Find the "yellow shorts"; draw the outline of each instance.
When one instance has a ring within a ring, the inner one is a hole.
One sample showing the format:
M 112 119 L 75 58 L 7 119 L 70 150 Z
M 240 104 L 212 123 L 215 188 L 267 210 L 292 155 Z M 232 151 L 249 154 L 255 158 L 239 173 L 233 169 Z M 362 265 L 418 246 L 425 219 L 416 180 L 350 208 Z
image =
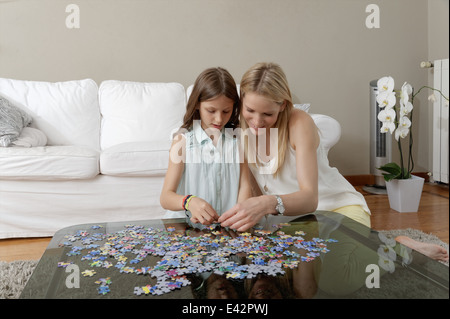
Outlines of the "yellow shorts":
M 362 207 L 363 206 L 355 205 L 351 205 L 347 206 L 341 207 L 332 211 L 339 213 L 360 223 L 370 228 L 371 224 L 370 217 L 369 213 L 365 211 Z

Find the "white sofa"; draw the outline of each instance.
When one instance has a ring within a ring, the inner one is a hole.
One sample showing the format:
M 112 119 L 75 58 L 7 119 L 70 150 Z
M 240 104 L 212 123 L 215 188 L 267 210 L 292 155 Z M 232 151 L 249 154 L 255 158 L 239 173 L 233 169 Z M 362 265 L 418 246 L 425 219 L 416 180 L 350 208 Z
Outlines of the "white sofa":
M 163 218 L 164 212 L 158 201 L 168 163 L 168 152 L 171 142 L 171 133 L 180 126 L 184 114 L 187 94 L 185 88 L 180 83 L 146 83 L 110 80 L 102 82 L 99 87 L 92 79 L 52 83 L 48 82 L 26 81 L 0 78 L 0 95 L 30 115 L 33 120 L 30 127 L 43 132 L 47 140 L 45 145 L 30 147 L 16 146 L 0 148 L 0 238 L 52 236 L 58 229 L 76 224 Z M 311 114 L 322 134 L 326 147 L 330 148 L 340 139 L 340 127 L 338 122 L 325 115 Z

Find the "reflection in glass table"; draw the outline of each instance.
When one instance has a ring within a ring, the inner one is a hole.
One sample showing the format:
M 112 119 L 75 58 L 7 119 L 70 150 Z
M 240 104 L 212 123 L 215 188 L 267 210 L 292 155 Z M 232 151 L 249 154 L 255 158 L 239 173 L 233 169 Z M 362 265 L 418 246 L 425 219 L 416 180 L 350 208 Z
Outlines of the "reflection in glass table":
M 248 233 L 238 233 L 218 227 L 202 230 L 189 228 L 184 219 L 135 221 L 78 225 L 62 229 L 55 234 L 22 293 L 21 298 L 106 298 L 195 299 L 286 299 L 311 298 L 449 298 L 448 285 L 448 267 L 387 238 L 381 234 L 337 213 L 318 211 L 313 214 L 295 218 L 272 216 L 265 219 Z

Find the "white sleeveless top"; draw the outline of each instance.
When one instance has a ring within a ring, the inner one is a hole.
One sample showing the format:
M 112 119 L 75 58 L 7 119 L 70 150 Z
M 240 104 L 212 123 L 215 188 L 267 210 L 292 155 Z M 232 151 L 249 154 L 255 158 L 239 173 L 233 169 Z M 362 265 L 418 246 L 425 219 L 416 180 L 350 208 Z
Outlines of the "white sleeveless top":
M 342 176 L 336 168 L 330 167 L 326 151 L 320 143 L 317 149 L 318 173 L 318 205 L 317 210 L 324 210 L 331 211 L 345 206 L 354 205 L 361 205 L 365 211 L 370 214 L 370 211 L 362 194 L 356 191 L 352 185 Z M 275 178 L 273 174 L 260 174 L 259 172 L 267 171 L 267 166 L 271 166 L 274 159 L 262 166 L 258 167 L 249 164 L 249 166 L 263 194 L 274 195 L 281 195 L 296 192 L 299 190 L 296 171 L 296 158 L 295 151 L 289 143 L 285 158 L 285 162 Z
M 202 128 L 199 121 L 194 121 L 193 129 L 184 134 L 186 141 L 186 159 L 183 174 L 177 189 L 177 194 L 191 194 L 200 197 L 209 203 L 216 211 L 220 215 L 232 207 L 237 203 L 240 173 L 239 150 L 239 143 L 237 139 L 227 132 L 227 129 L 223 129 L 215 147 L 211 139 Z M 186 217 L 185 211 L 166 211 L 164 218 L 175 218 Z M 190 212 L 187 212 L 188 218 L 188 223 L 190 223 Z M 196 227 L 201 228 L 201 224 L 195 224 Z

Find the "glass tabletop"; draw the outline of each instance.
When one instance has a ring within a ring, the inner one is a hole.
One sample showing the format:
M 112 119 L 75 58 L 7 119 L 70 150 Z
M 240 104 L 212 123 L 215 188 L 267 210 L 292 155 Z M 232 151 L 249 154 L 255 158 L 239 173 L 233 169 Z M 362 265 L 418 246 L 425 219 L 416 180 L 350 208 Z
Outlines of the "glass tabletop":
M 75 298 L 232 299 L 363 298 L 409 298 L 449 299 L 449 268 L 444 265 L 387 238 L 379 233 L 337 213 L 321 211 L 297 218 L 271 216 L 263 221 L 248 232 L 240 233 L 218 227 L 201 230 L 189 228 L 184 219 L 149 220 L 77 225 L 62 229 L 55 234 L 21 294 L 21 298 Z

